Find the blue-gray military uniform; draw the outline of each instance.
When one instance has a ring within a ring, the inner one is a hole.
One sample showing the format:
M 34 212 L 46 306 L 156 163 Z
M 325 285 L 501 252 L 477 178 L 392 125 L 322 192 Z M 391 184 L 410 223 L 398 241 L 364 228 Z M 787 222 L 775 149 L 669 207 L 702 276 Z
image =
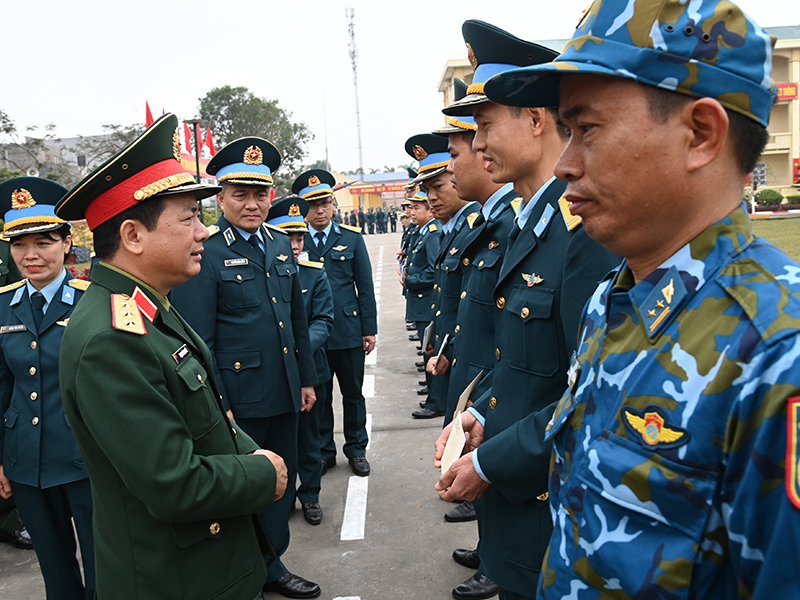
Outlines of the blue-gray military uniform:
M 310 230 L 305 237 L 304 250 L 308 252 L 309 260 L 323 263 L 333 295 L 334 305 L 334 327 L 327 343 L 327 354 L 332 373 L 336 375 L 342 395 L 345 444 L 342 452 L 349 458 L 365 455 L 368 438 L 366 430 L 366 407 L 362 391 L 364 368 L 363 336 L 377 335 L 377 315 L 370 259 L 362 236 L 359 229 L 331 222 L 331 230 L 322 248 L 318 248 Z M 327 391 L 322 418 L 320 422 L 320 434 L 322 438 L 322 461 L 335 459 L 336 449 L 333 437 L 332 378 L 327 382 Z
M 316 378 L 300 282 L 289 239 L 283 231 L 264 226 L 259 229 L 264 246 L 263 253 L 249 243 L 222 215 L 212 229 L 212 234 L 205 244 L 200 274 L 172 290 L 171 299 L 192 328 L 202 337 L 211 351 L 224 406 L 232 411 L 237 422 L 261 447 L 276 452 L 285 460 L 289 474 L 289 482 L 285 495 L 260 517 L 275 552 L 281 556 L 289 544 L 288 517 L 293 502 L 297 465 L 297 420 L 301 405 L 301 387 L 313 385 Z M 282 577 L 286 571 L 279 559 L 268 559 L 268 582 Z
M 522 230 L 515 225 L 505 241 L 508 245 L 493 294 L 495 326 L 495 361 L 491 388 L 469 409 L 484 422 L 484 441 L 472 457 L 479 472 L 492 483 L 480 500 L 481 538 L 481 569 L 503 589 L 525 596 L 532 596 L 553 525 L 548 507 L 546 487 L 519 475 L 534 469 L 547 470 L 547 464 L 528 464 L 530 447 L 540 450 L 544 445 L 543 429 L 563 391 L 570 356 L 575 349 L 582 307 L 604 275 L 619 263 L 619 258 L 604 249 L 587 236 L 578 219 L 570 215 L 562 196 L 566 183 L 552 179 L 542 192 Z M 522 440 L 518 434 L 519 422 L 529 415 L 539 415 L 543 436 L 527 436 Z

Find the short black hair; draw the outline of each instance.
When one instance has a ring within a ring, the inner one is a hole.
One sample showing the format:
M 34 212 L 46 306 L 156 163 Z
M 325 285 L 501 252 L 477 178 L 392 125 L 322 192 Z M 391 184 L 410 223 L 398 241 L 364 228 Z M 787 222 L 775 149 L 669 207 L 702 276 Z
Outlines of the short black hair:
M 102 260 L 106 260 L 112 258 L 119 248 L 121 224 L 126 220 L 130 219 L 139 221 L 149 231 L 154 231 L 165 206 L 164 197 L 156 197 L 139 203 L 106 221 L 94 229 L 93 233 L 94 239 L 94 247 L 96 256 Z
M 558 109 L 557 107 L 546 107 L 546 111 L 550 114 L 553 119 L 553 121 L 560 139 L 565 143 L 569 138 L 569 130 L 560 121 Z M 511 106 L 507 106 L 511 115 L 515 118 L 519 118 L 522 111 L 522 107 Z
M 729 134 L 734 146 L 735 158 L 743 176 L 753 171 L 768 141 L 769 135 L 766 128 L 758 122 L 730 109 L 725 108 L 730 123 Z M 678 110 L 690 102 L 695 101 L 693 97 L 672 91 L 645 85 L 649 113 L 652 119 L 658 123 L 663 124 Z

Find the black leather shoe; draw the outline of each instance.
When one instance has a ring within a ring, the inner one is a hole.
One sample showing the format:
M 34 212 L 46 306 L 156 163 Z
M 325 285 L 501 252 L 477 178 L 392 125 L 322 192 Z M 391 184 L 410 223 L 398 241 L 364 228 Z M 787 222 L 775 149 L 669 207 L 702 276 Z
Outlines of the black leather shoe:
M 407 324 L 405 328 L 409 331 L 416 331 L 417 329 L 415 324 Z
M 321 523 L 323 512 L 318 502 L 310 502 L 308 503 L 302 503 L 303 514 L 306 521 L 312 525 L 318 525 Z
M 355 475 L 360 476 L 366 476 L 370 474 L 370 466 L 368 460 L 363 456 L 356 456 L 348 459 L 352 470 Z
M 26 528 L 24 527 L 10 533 L 0 534 L 0 542 L 12 544 L 14 546 L 19 549 L 33 549 L 34 547 L 31 537 Z
M 420 339 L 420 338 L 418 333 L 414 333 L 410 335 L 409 334 L 408 339 L 411 341 L 419 341 Z
M 453 551 L 452 557 L 456 563 L 471 569 L 478 569 L 480 563 L 480 559 L 476 550 L 462 549 L 457 549 Z
M 446 513 L 445 513 L 444 517 L 447 522 L 465 522 L 478 519 L 477 518 L 473 503 L 470 501 L 465 501 L 460 504 Z
M 424 354 L 424 352 L 419 348 L 418 347 L 417 354 L 419 356 L 423 356 Z M 424 367 L 422 367 L 423 372 L 424 371 Z
M 452 591 L 452 596 L 458 600 L 479 600 L 491 598 L 499 593 L 499 587 L 490 578 L 477 571 L 474 575 L 457 586 Z
M 424 380 L 420 380 L 422 381 L 418 381 L 418 385 L 422 386 L 426 386 L 427 384 L 428 383 Z
M 420 388 L 417 392 L 418 395 L 428 396 L 429 391 L 426 385 L 425 387 Z
M 264 586 L 263 591 L 268 591 L 277 593 L 288 598 L 316 598 L 321 594 L 321 590 L 318 584 L 308 581 L 301 577 L 288 572 L 277 580 L 268 583 Z
M 427 397 L 426 399 L 420 400 L 419 403 L 420 408 L 424 409 L 426 407 Z
M 322 468 L 321 475 L 325 475 L 328 470 L 328 469 L 332 468 L 336 466 L 336 461 L 335 457 L 330 459 L 324 460 L 322 460 Z
M 425 372 L 425 368 L 424 366 L 422 367 L 417 367 L 418 372 Z
M 429 419 L 444 416 L 445 411 L 437 411 L 431 410 L 427 408 L 423 408 L 419 410 L 412 412 L 412 417 L 416 419 Z
M 417 351 L 421 353 L 422 351 L 422 346 L 421 344 L 417 344 L 416 347 Z M 421 356 L 423 354 L 417 354 Z
M 415 366 L 418 368 L 423 367 L 424 369 L 425 365 L 425 362 L 423 361 L 417 361 L 419 362 L 415 362 Z

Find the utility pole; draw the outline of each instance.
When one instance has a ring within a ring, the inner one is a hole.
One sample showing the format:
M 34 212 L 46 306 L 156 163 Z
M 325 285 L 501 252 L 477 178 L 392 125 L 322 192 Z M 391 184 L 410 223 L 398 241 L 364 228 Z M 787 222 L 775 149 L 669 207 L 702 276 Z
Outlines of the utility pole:
M 358 148 L 358 154 L 359 174 L 364 175 L 363 165 L 360 116 L 358 93 L 357 60 L 358 56 L 355 40 L 354 23 L 354 8 L 346 8 L 346 14 L 348 21 L 348 27 L 350 40 L 348 44 L 353 73 L 353 78 L 355 94 L 356 125 Z
M 200 155 L 200 151 L 198 135 L 198 125 L 204 125 L 208 123 L 208 120 L 196 119 L 191 120 L 185 120 L 184 122 L 192 126 L 194 137 L 196 161 L 196 182 L 201 184 L 200 165 L 199 161 Z M 203 209 L 202 200 L 198 201 L 200 221 L 203 222 Z

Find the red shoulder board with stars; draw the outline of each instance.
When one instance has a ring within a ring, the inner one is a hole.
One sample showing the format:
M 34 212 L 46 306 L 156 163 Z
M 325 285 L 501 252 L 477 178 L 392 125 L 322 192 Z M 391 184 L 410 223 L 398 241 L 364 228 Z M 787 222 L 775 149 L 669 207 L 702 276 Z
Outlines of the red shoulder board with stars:
M 158 310 L 157 306 L 149 298 L 137 285 L 132 295 L 132 298 L 136 303 L 141 313 L 152 323 L 154 320 Z
M 786 468 L 786 485 L 787 495 L 796 508 L 800 508 L 800 466 L 798 463 L 798 444 L 800 435 L 800 397 L 788 398 L 787 421 L 787 445 Z

